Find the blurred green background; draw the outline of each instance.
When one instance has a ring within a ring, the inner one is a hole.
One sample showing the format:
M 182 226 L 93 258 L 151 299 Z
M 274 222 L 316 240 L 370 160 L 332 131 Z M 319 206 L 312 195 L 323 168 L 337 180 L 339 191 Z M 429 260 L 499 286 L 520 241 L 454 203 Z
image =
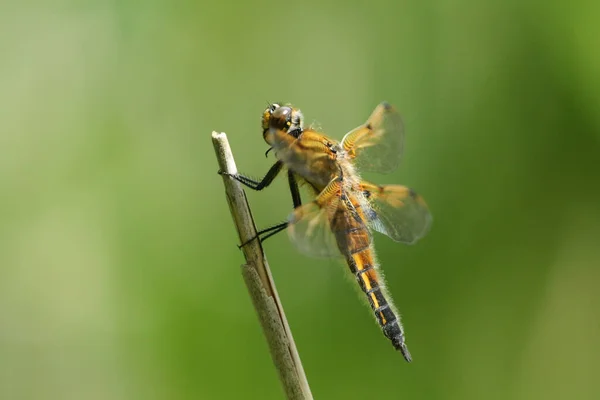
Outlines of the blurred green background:
M 395 301 L 403 316 L 414 362 L 407 365 L 382 334 L 342 265 L 299 255 L 284 234 L 264 244 L 314 396 L 319 399 L 600 399 L 600 53 L 599 2 L 555 5 L 539 2 L 415 1 L 203 2 L 187 1 L 32 1 L 0 3 L 0 399 L 279 399 L 284 397 L 238 267 L 242 262 L 210 139 L 211 130 L 227 131 L 240 171 L 260 177 L 274 161 L 261 137 L 260 116 L 268 101 L 290 101 L 335 138 L 361 123 L 382 99 L 395 104 L 405 119 L 407 139 L 402 169 L 389 176 L 365 175 L 378 183 L 402 183 L 416 188 L 428 202 L 435 218 L 430 235 L 413 247 L 404 246 L 378 235 L 375 243 Z M 259 228 L 285 219 L 292 205 L 284 178 L 263 193 L 248 193 Z

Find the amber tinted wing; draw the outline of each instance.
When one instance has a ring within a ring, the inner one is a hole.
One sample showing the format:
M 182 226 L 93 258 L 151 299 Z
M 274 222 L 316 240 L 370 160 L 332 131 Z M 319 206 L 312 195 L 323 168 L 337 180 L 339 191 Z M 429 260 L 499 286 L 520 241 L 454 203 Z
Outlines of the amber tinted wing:
M 289 218 L 288 234 L 292 242 L 300 252 L 313 257 L 339 257 L 341 254 L 338 248 L 335 235 L 331 229 L 331 222 L 338 206 L 338 202 L 331 204 L 321 205 L 313 201 L 295 209 Z
M 397 185 L 386 185 L 380 186 L 369 183 L 363 181 L 362 186 L 368 204 L 362 206 L 368 209 L 365 213 L 367 217 L 369 226 L 373 229 L 388 236 L 398 242 L 413 244 L 427 233 L 432 222 L 432 218 L 426 203 L 418 194 L 408 187 Z
M 314 257 L 340 257 L 351 249 L 347 248 L 350 244 L 354 247 L 367 246 L 370 242 L 370 236 L 364 221 L 343 189 L 341 183 L 333 181 L 317 197 L 314 201 L 296 208 L 289 218 L 288 234 L 291 240 L 301 252 Z M 363 235 L 358 239 L 348 239 L 348 235 L 352 235 L 359 230 Z
M 342 145 L 359 169 L 376 172 L 389 173 L 396 169 L 401 160 L 404 142 L 404 131 L 402 119 L 394 107 L 384 102 L 377 106 L 366 123 L 347 133 L 342 140 Z

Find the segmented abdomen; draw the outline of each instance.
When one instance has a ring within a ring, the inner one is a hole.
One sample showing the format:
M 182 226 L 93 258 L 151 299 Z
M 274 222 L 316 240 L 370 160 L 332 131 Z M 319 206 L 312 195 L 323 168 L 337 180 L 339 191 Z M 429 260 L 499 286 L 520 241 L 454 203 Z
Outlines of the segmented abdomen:
M 369 233 L 366 228 L 360 221 L 345 217 L 339 219 L 333 226 L 338 246 L 341 252 L 345 257 L 350 270 L 355 277 L 362 291 L 366 294 L 370 305 L 374 312 L 377 321 L 386 337 L 390 339 L 395 349 L 400 351 L 409 363 L 412 359 L 406 345 L 403 328 L 399 319 L 399 315 L 391 302 L 391 298 L 386 291 L 382 277 L 378 274 L 374 251 Z

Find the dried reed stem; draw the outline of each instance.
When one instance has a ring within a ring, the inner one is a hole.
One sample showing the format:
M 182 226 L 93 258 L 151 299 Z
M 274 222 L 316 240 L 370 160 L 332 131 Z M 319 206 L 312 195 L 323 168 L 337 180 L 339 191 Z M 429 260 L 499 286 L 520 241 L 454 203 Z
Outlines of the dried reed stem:
M 242 266 L 242 273 L 269 347 L 271 355 L 288 399 L 298 399 L 307 400 L 313 398 L 281 303 L 261 245 L 259 240 L 253 240 L 242 248 L 247 263 Z M 223 176 L 226 195 L 235 226 L 238 232 L 241 244 L 256 236 L 256 228 L 243 190 L 240 183 L 229 177 Z M 220 169 L 230 174 L 236 174 L 237 170 L 231 150 L 225 133 L 212 132 L 212 139 Z

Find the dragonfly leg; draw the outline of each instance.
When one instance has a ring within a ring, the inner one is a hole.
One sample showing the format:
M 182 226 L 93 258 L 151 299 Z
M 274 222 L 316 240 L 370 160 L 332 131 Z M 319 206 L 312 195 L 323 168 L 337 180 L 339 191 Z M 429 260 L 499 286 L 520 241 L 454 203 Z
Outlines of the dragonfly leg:
M 294 208 L 299 208 L 302 204 L 298 185 L 297 180 L 293 171 L 292 170 L 288 170 L 288 181 L 293 203 Z
M 270 185 L 282 169 L 284 163 L 278 160 L 269 170 L 265 176 L 262 179 L 258 180 L 251 178 L 239 173 L 235 174 L 230 174 L 226 172 L 219 170 L 218 172 L 219 174 L 228 176 L 236 180 L 251 189 L 259 191 L 266 187 Z
M 278 224 L 260 231 L 253 237 L 245 242 L 239 245 L 238 248 L 241 248 L 249 243 L 254 240 L 258 238 L 262 244 L 267 238 L 268 238 L 284 230 L 289 226 L 288 222 L 284 222 L 279 224 Z

